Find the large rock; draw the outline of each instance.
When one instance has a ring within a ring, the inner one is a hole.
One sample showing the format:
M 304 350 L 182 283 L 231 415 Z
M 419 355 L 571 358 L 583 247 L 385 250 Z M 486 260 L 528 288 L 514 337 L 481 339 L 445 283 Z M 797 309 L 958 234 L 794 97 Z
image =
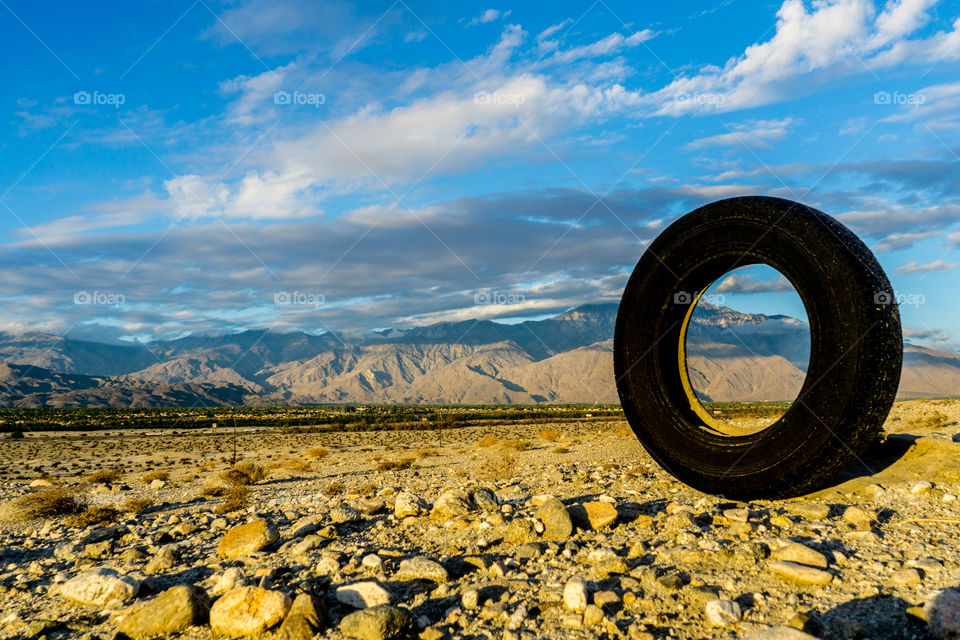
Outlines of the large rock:
M 570 515 L 562 501 L 554 497 L 549 497 L 541 504 L 536 512 L 536 517 L 543 523 L 544 527 L 543 537 L 550 540 L 566 540 L 572 534 L 573 528 L 573 524 Z
M 263 519 L 257 519 L 248 523 L 234 527 L 228 531 L 218 545 L 218 555 L 222 558 L 235 558 L 245 556 L 251 553 L 265 549 L 274 543 L 279 539 L 279 533 L 272 523 Z
M 439 563 L 423 556 L 416 557 L 404 560 L 400 563 L 396 577 L 400 580 L 430 580 L 439 583 L 446 583 L 449 579 L 449 575 L 446 569 Z
M 362 517 L 360 512 L 352 507 L 343 505 L 331 509 L 330 514 L 331 520 L 335 523 L 339 524 L 346 523 L 351 523 L 359 521 Z
M 368 608 L 391 603 L 391 596 L 389 592 L 376 582 L 372 581 L 365 581 L 348 585 L 344 585 L 337 588 L 336 593 L 336 597 L 339 601 L 356 608 Z
M 292 605 L 278 632 L 278 640 L 310 640 L 315 634 L 326 622 L 326 609 L 321 601 L 306 593 L 302 593 L 297 596 Z
M 711 625 L 717 627 L 725 627 L 740 621 L 742 614 L 739 604 L 733 601 L 722 599 L 714 599 L 707 602 L 705 606 L 705 616 Z
M 421 516 L 427 512 L 427 505 L 423 499 L 413 493 L 407 492 L 402 492 L 396 495 L 394 506 L 394 514 L 397 519 L 413 516 Z
M 588 595 L 586 586 L 583 580 L 575 578 L 567 582 L 564 587 L 563 594 L 564 605 L 568 610 L 576 612 L 581 612 L 585 610 L 588 604 Z
M 250 636 L 257 636 L 282 621 L 291 607 L 291 599 L 282 592 L 251 586 L 246 586 L 231 590 L 217 600 L 210 609 L 210 626 L 214 632 L 231 637 Z
M 952 590 L 944 590 L 936 594 L 926 602 L 923 608 L 924 617 L 933 636 L 939 640 L 954 640 L 960 637 L 960 592 Z
M 411 628 L 413 621 L 411 615 L 403 609 L 387 605 L 380 605 L 372 608 L 360 610 L 347 615 L 340 621 L 339 630 L 346 637 L 361 640 L 385 640 L 403 635 Z
M 463 489 L 456 488 L 444 491 L 437 499 L 431 511 L 431 517 L 438 520 L 446 520 L 468 514 L 471 510 L 471 499 L 469 494 Z
M 619 515 L 615 506 L 607 502 L 597 501 L 593 501 L 571 507 L 570 513 L 574 520 L 582 527 L 598 530 L 611 526 L 616 520 Z
M 180 631 L 189 626 L 203 624 L 207 621 L 209 614 L 209 602 L 205 592 L 201 589 L 192 585 L 177 585 L 165 591 L 155 598 L 138 607 L 119 624 L 118 632 L 135 639 L 150 638 Z
M 133 578 L 123 575 L 112 569 L 98 568 L 84 571 L 62 584 L 59 589 L 59 594 L 70 600 L 86 605 L 104 607 L 118 607 L 134 599 L 140 587 L 140 582 Z

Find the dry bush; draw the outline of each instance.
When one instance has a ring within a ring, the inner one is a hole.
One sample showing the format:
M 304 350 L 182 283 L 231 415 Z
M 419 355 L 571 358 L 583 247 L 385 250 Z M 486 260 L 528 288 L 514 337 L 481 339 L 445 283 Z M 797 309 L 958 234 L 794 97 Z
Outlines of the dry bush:
M 142 476 L 142 483 L 148 484 L 154 481 L 154 480 L 169 481 L 170 476 L 168 471 L 164 469 L 157 469 L 148 472 Z
M 360 486 L 357 490 L 357 494 L 363 497 L 367 497 L 371 496 L 376 493 L 378 489 L 378 485 L 373 483 L 367 483 Z
M 326 493 L 331 496 L 336 495 L 344 491 L 344 486 L 341 482 L 337 481 L 332 483 L 325 488 Z
M 925 415 L 922 417 L 912 421 L 909 427 L 926 430 L 935 430 L 943 427 L 947 424 L 948 420 L 947 416 L 939 412 L 935 411 Z
M 616 432 L 616 436 L 623 437 L 631 437 L 635 435 L 632 429 L 627 425 L 621 425 Z
M 435 447 L 422 447 L 415 450 L 415 455 L 420 458 L 431 457 L 435 457 L 439 455 L 439 450 Z
M 236 486 L 246 486 L 258 483 L 266 477 L 266 473 L 263 467 L 252 461 L 242 461 L 222 473 L 221 476 L 224 480 Z
M 121 477 L 121 473 L 119 469 L 115 468 L 110 468 L 93 472 L 87 476 L 86 475 L 85 482 L 92 484 L 104 484 L 113 483 L 119 481 Z
M 218 514 L 224 514 L 234 512 L 246 508 L 248 505 L 247 499 L 249 495 L 249 489 L 245 486 L 238 485 L 231 488 L 224 493 L 223 498 L 223 502 L 214 510 Z
M 491 455 L 477 467 L 476 472 L 477 477 L 484 480 L 501 480 L 511 478 L 515 475 L 517 462 L 515 457 L 508 453 Z
M 64 520 L 64 525 L 68 527 L 77 528 L 84 528 L 97 525 L 115 522 L 122 514 L 120 511 L 112 507 L 94 506 L 90 506 L 83 512 L 75 516 L 71 516 Z
M 475 446 L 479 448 L 484 448 L 493 446 L 497 444 L 499 440 L 495 435 L 491 434 L 487 434 L 482 438 L 475 443 Z
M 321 445 L 310 449 L 306 451 L 306 455 L 319 460 L 325 458 L 331 454 L 330 450 L 326 447 Z
M 72 492 L 61 487 L 50 487 L 34 492 L 28 493 L 13 500 L 4 510 L 5 519 L 20 521 L 51 517 L 79 512 L 83 506 Z
M 123 508 L 125 511 L 136 514 L 140 514 L 155 504 L 154 501 L 148 498 L 131 498 L 124 503 Z
M 639 476 L 644 474 L 648 471 L 645 467 L 639 466 L 634 466 L 626 471 L 626 475 L 631 476 Z
M 541 430 L 539 435 L 541 439 L 546 440 L 550 442 L 558 442 L 561 438 L 561 434 L 554 429 L 548 429 L 550 428 Z
M 395 460 L 385 460 L 379 463 L 376 468 L 379 471 L 391 471 L 409 469 L 413 463 L 413 458 L 402 458 Z
M 571 451 L 568 447 L 562 446 L 558 446 L 552 450 L 552 453 L 557 454 L 563 454 L 568 453 Z
M 309 461 L 297 456 L 292 456 L 272 465 L 271 468 L 280 468 L 299 471 L 312 471 L 312 463 Z
M 521 452 L 529 449 L 533 446 L 529 441 L 517 440 L 510 440 L 506 441 L 503 441 L 501 449 L 505 451 L 510 451 Z

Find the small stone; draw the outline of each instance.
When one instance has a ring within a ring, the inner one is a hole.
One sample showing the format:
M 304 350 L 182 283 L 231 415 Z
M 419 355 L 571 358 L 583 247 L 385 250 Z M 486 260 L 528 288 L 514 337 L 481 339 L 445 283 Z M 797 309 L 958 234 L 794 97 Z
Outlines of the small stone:
M 466 515 L 471 511 L 471 502 L 469 494 L 462 489 L 448 489 L 441 494 L 436 501 L 431 511 L 431 517 L 442 521 Z
M 166 486 L 166 482 L 158 478 L 150 482 L 148 486 L 151 490 L 158 490 L 163 488 Z
M 828 518 L 830 511 L 830 507 L 826 504 L 814 502 L 795 502 L 793 503 L 788 503 L 784 505 L 787 511 L 792 515 L 798 516 L 808 520 L 819 521 Z
M 394 507 L 394 515 L 399 520 L 407 517 L 416 516 L 420 516 L 426 513 L 427 507 L 425 501 L 415 494 L 408 492 L 401 492 L 396 495 Z
M 208 618 L 210 606 L 205 591 L 192 585 L 178 585 L 169 589 L 152 599 L 135 608 L 132 613 L 123 619 L 118 628 L 118 632 L 135 639 L 150 638 L 180 631 L 189 626 L 204 624 Z
M 219 598 L 210 609 L 210 625 L 213 632 L 232 637 L 258 635 L 282 621 L 291 607 L 291 600 L 287 595 L 281 592 L 253 586 L 246 586 L 231 590 Z
M 295 539 L 303 537 L 315 532 L 319 527 L 323 520 L 323 516 L 316 514 L 300 517 L 286 532 L 287 539 Z
M 59 586 L 59 594 L 68 599 L 85 605 L 105 607 L 117 607 L 134 599 L 140 587 L 140 582 L 130 577 L 123 575 L 112 569 L 98 568 L 84 571 Z
M 368 554 L 361 559 L 361 566 L 368 570 L 376 572 L 382 571 L 383 567 L 383 561 L 378 554 Z
M 708 621 L 712 626 L 719 627 L 723 627 L 728 626 L 737 622 L 741 619 L 742 613 L 739 604 L 733 601 L 722 599 L 715 599 L 706 603 L 705 608 L 705 615 Z
M 229 530 L 220 541 L 217 549 L 219 557 L 227 559 L 245 556 L 268 547 L 279 539 L 279 534 L 275 527 L 269 521 L 262 519 L 257 519 L 245 524 L 237 526 Z
M 921 480 L 916 482 L 912 485 L 910 489 L 910 493 L 914 495 L 922 495 L 930 492 L 931 489 L 933 489 L 933 484 L 930 482 Z
M 923 616 L 935 638 L 943 640 L 953 640 L 960 637 L 960 592 L 952 590 L 942 590 L 926 602 L 923 608 Z
M 825 568 L 828 566 L 827 559 L 823 554 L 804 545 L 796 542 L 787 541 L 784 545 L 779 548 L 773 550 L 771 555 L 775 560 L 792 562 L 820 568 Z
M 614 591 L 599 591 L 594 594 L 593 600 L 595 604 L 601 608 L 611 607 L 620 603 L 620 598 Z
M 911 568 L 903 568 L 893 573 L 890 579 L 893 584 L 901 586 L 913 586 L 921 583 L 922 579 L 922 575 L 917 569 Z
M 869 531 L 876 520 L 876 515 L 871 511 L 862 509 L 858 507 L 852 506 L 844 510 L 843 519 L 851 524 L 859 531 Z
M 483 487 L 476 487 L 471 490 L 470 497 L 474 504 L 480 509 L 486 511 L 499 511 L 499 504 L 494 493 L 488 489 Z
M 542 555 L 542 549 L 540 543 L 535 542 L 531 542 L 519 546 L 513 556 L 518 559 L 533 559 Z
M 603 621 L 605 617 L 601 608 L 594 604 L 590 604 L 584 609 L 583 618 L 583 623 L 590 626 L 597 625 Z
M 616 507 L 608 502 L 594 501 L 571 507 L 570 514 L 579 524 L 584 525 L 590 529 L 599 530 L 611 525 L 616 521 L 618 514 Z
M 817 640 L 816 637 L 799 630 L 786 626 L 778 626 L 769 628 L 751 634 L 744 639 L 746 640 Z
M 461 596 L 461 603 L 464 608 L 469 610 L 476 609 L 479 604 L 479 599 L 480 595 L 478 590 L 474 588 L 469 588 L 464 590 Z
M 365 515 L 375 515 L 381 512 L 385 507 L 384 501 L 379 499 L 363 499 L 358 505 L 358 510 Z
M 570 611 L 579 612 L 583 612 L 588 604 L 588 596 L 585 583 L 579 579 L 572 579 L 565 584 L 563 592 L 563 599 L 565 607 Z
M 330 510 L 330 517 L 333 522 L 337 524 L 352 523 L 361 520 L 362 516 L 358 510 L 348 506 L 338 506 Z
M 310 640 L 315 634 L 326 622 L 326 609 L 321 601 L 307 593 L 302 593 L 297 596 L 292 605 L 278 632 L 278 640 Z
M 449 579 L 449 575 L 447 570 L 440 564 L 428 558 L 421 556 L 416 557 L 404 560 L 400 563 L 396 577 L 400 580 L 429 580 L 439 583 L 446 583 Z
M 804 584 L 826 585 L 832 581 L 833 575 L 826 571 L 805 565 L 792 562 L 772 561 L 768 563 L 769 569 L 774 573 L 784 578 L 797 583 Z
M 368 608 L 391 603 L 391 595 L 386 589 L 376 582 L 370 581 L 365 581 L 338 587 L 336 591 L 336 599 L 343 603 L 358 608 Z
M 507 529 L 504 535 L 504 540 L 509 543 L 521 544 L 531 542 L 537 538 L 537 534 L 533 522 L 527 518 L 514 518 L 507 527 Z
M 216 595 L 222 594 L 239 587 L 244 586 L 244 575 L 241 569 L 237 567 L 230 567 L 225 570 L 218 578 L 212 591 Z
M 540 505 L 535 514 L 538 520 L 543 523 L 544 527 L 543 537 L 549 540 L 566 540 L 572 534 L 573 526 L 570 515 L 562 501 L 554 497 L 550 496 Z
M 149 560 L 144 569 L 147 573 L 159 573 L 167 571 L 175 567 L 179 561 L 179 553 L 177 549 L 170 545 L 165 545 Z
M 359 640 L 384 640 L 400 636 L 405 633 L 412 626 L 413 622 L 411 615 L 403 609 L 387 605 L 381 605 L 374 607 L 360 610 L 349 614 L 342 619 L 339 626 L 339 631 L 345 636 Z

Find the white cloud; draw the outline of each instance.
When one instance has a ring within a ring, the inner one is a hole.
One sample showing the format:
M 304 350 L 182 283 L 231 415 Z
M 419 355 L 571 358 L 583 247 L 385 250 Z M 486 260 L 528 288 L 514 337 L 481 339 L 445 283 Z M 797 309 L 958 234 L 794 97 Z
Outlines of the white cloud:
M 729 133 L 700 138 L 684 145 L 686 149 L 695 150 L 715 146 L 733 146 L 740 147 L 744 146 L 755 149 L 760 148 L 769 148 L 773 142 L 783 139 L 791 126 L 799 122 L 792 118 L 785 118 L 778 120 L 757 120 L 746 123 L 732 125 Z
M 939 259 L 932 262 L 924 264 L 920 264 L 914 260 L 898 267 L 897 272 L 902 275 L 943 271 L 952 271 L 955 267 L 960 266 L 960 263 L 952 263 Z
M 637 46 L 655 37 L 656 33 L 649 29 L 644 29 L 626 37 L 619 33 L 613 33 L 600 40 L 590 44 L 559 51 L 546 60 L 545 64 L 567 64 L 574 61 L 612 55 L 624 49 Z
M 723 279 L 716 287 L 714 291 L 721 293 L 755 293 L 782 292 L 794 290 L 789 281 L 784 277 L 780 277 L 774 280 L 758 280 L 753 277 L 748 275 L 730 274 Z
M 911 247 L 917 242 L 926 239 L 939 236 L 940 231 L 931 231 L 927 232 L 901 232 L 889 234 L 880 241 L 871 246 L 872 251 L 877 252 L 882 252 L 899 250 Z
M 491 8 L 486 10 L 478 16 L 468 22 L 468 26 L 475 26 L 479 24 L 486 24 L 501 19 L 505 19 L 510 15 L 511 11 L 509 10 L 502 12 L 498 9 Z

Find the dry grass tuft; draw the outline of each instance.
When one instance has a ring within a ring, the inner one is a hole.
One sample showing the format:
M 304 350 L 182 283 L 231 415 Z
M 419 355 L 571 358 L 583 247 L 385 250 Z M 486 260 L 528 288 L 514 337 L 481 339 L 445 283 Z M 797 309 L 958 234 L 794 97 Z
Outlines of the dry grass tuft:
M 357 490 L 357 494 L 363 497 L 367 497 L 371 496 L 375 494 L 379 488 L 377 484 L 371 483 L 367 483 L 360 486 Z
M 379 471 L 392 471 L 408 469 L 411 467 L 414 461 L 412 458 L 403 458 L 395 460 L 384 460 L 379 463 L 376 468 Z
M 571 451 L 568 447 L 562 446 L 558 446 L 552 450 L 552 453 L 557 454 L 563 454 L 568 453 Z
M 330 451 L 327 447 L 323 446 L 317 446 L 306 451 L 306 455 L 319 460 L 325 458 L 330 455 Z
M 299 471 L 312 471 L 312 463 L 299 456 L 291 456 L 271 466 L 273 468 L 280 468 Z
M 85 482 L 92 484 L 104 484 L 113 483 L 119 481 L 121 477 L 121 471 L 115 467 L 94 472 L 85 477 Z
M 246 508 L 248 504 L 249 489 L 245 486 L 238 485 L 227 490 L 223 497 L 223 502 L 214 510 L 218 514 L 224 514 L 234 512 Z
M 480 479 L 489 480 L 503 480 L 511 478 L 515 475 L 516 471 L 517 462 L 515 457 L 507 452 L 500 454 L 492 454 L 477 467 L 476 474 Z
M 415 450 L 414 454 L 419 458 L 431 457 L 435 457 L 439 455 L 439 450 L 435 447 L 422 447 Z
M 561 434 L 554 429 L 548 429 L 550 428 L 541 430 L 539 435 L 541 439 L 551 442 L 558 442 L 561 438 Z
M 529 441 L 519 440 L 510 440 L 502 442 L 501 450 L 508 451 L 520 452 L 528 450 L 534 446 Z
M 160 480 L 165 482 L 169 481 L 170 477 L 169 472 L 164 469 L 157 469 L 148 472 L 142 476 L 142 482 L 147 485 L 155 480 Z
M 115 522 L 122 514 L 120 511 L 112 507 L 94 506 L 90 506 L 83 512 L 77 515 L 68 517 L 64 522 L 64 526 L 75 528 L 84 528 L 97 525 Z
M 83 506 L 73 493 L 61 487 L 51 487 L 23 495 L 10 502 L 4 511 L 5 520 L 21 521 L 54 517 L 78 512 Z
M 252 461 L 242 461 L 222 473 L 221 476 L 224 480 L 236 486 L 246 486 L 255 484 L 266 478 L 266 473 L 263 467 Z
M 499 440 L 495 435 L 491 434 L 487 434 L 482 438 L 475 443 L 475 446 L 479 448 L 484 448 L 493 446 L 497 444 Z
M 123 508 L 126 512 L 137 514 L 140 514 L 155 504 L 154 501 L 148 498 L 131 498 L 124 503 Z
M 331 496 L 339 494 L 343 492 L 345 487 L 341 482 L 337 481 L 332 483 L 325 488 L 326 493 Z

